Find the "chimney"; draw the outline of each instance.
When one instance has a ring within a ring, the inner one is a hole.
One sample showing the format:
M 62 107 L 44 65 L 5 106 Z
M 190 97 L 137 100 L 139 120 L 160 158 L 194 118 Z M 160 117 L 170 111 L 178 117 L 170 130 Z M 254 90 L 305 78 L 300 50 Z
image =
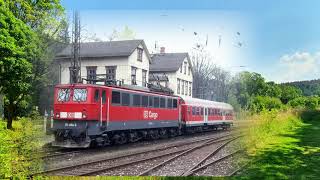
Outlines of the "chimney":
M 165 47 L 161 47 L 160 49 L 160 53 L 163 54 L 165 53 Z

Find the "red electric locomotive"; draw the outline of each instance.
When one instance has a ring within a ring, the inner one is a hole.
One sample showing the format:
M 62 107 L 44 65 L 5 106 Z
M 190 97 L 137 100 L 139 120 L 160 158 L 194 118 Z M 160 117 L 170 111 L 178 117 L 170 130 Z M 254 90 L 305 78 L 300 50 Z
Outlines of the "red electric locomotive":
M 55 87 L 53 129 L 55 140 L 52 144 L 53 146 L 68 147 L 88 147 L 91 145 L 96 145 L 103 146 L 111 143 L 122 144 L 128 142 L 134 142 L 144 138 L 153 139 L 164 138 L 170 136 L 176 136 L 186 132 L 192 132 L 199 131 L 210 128 L 214 129 L 219 127 L 226 128 L 230 127 L 233 119 L 232 112 L 232 106 L 227 104 L 191 98 L 186 98 L 154 92 L 141 90 L 136 90 L 122 87 L 85 84 L 71 84 L 67 85 L 59 85 Z

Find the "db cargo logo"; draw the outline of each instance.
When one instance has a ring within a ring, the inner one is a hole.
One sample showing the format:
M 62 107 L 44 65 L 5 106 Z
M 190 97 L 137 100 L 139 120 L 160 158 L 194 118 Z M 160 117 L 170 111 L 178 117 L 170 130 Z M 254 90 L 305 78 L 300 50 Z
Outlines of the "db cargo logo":
M 150 119 L 148 118 L 153 119 L 157 119 L 158 117 L 158 113 L 155 113 L 151 111 L 144 111 L 144 119 Z

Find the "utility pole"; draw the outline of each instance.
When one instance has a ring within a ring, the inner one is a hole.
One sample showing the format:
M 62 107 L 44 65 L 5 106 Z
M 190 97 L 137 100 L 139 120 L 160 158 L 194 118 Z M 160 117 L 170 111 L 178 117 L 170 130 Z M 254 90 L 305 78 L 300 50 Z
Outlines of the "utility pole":
M 81 74 L 81 70 L 80 51 L 80 20 L 78 11 L 76 11 L 75 10 L 73 19 L 72 36 L 72 45 L 71 52 L 72 50 L 71 67 L 70 69 L 71 73 L 71 83 L 78 83 L 80 82 Z

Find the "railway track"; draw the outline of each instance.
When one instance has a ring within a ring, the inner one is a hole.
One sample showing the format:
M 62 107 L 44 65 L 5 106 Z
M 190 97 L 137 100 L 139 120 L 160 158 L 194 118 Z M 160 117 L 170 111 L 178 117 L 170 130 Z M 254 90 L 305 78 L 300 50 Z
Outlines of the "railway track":
M 141 176 L 146 176 L 161 175 L 165 175 L 163 174 L 156 173 L 154 172 L 160 171 L 161 173 L 161 167 L 165 166 L 166 165 L 172 161 L 177 160 L 178 158 L 198 149 L 208 145 L 211 145 L 211 142 L 207 142 L 203 144 L 189 150 L 183 152 L 161 163 L 154 166 L 143 172 L 138 175 Z M 214 149 L 210 152 L 203 158 L 197 163 L 187 170 L 186 171 L 182 170 L 182 173 L 181 173 L 175 175 L 182 176 L 188 176 L 188 175 L 193 173 L 193 171 L 199 167 L 210 158 L 216 154 L 227 145 L 233 141 L 241 137 L 242 135 L 234 137 L 233 138 L 225 139 L 226 142 L 223 143 L 216 148 Z
M 184 173 L 184 176 L 189 176 L 193 175 L 198 172 L 199 172 L 204 169 L 210 167 L 208 166 L 212 166 L 222 161 L 232 157 L 233 156 L 240 153 L 244 151 L 243 149 L 239 150 L 236 150 L 236 151 L 223 156 L 219 158 L 206 163 L 198 167 L 188 171 L 189 172 Z M 238 169 L 234 171 L 229 174 L 228 176 L 232 176 L 236 173 Z
M 110 170 L 137 164 L 140 163 L 157 159 L 162 158 L 166 158 L 183 152 L 188 151 L 193 148 L 198 147 L 199 145 L 194 147 L 192 144 L 199 143 L 203 146 L 209 143 L 215 143 L 225 141 L 230 139 L 231 134 L 227 134 L 216 138 L 208 137 L 191 141 L 174 144 L 168 146 L 155 149 L 151 149 L 143 151 L 112 157 L 105 158 L 101 159 L 69 166 L 62 167 L 51 169 L 35 174 L 34 175 L 46 174 L 53 175 L 93 175 Z M 156 155 L 151 155 L 155 153 L 159 153 Z M 170 152 L 164 152 L 168 150 Z

